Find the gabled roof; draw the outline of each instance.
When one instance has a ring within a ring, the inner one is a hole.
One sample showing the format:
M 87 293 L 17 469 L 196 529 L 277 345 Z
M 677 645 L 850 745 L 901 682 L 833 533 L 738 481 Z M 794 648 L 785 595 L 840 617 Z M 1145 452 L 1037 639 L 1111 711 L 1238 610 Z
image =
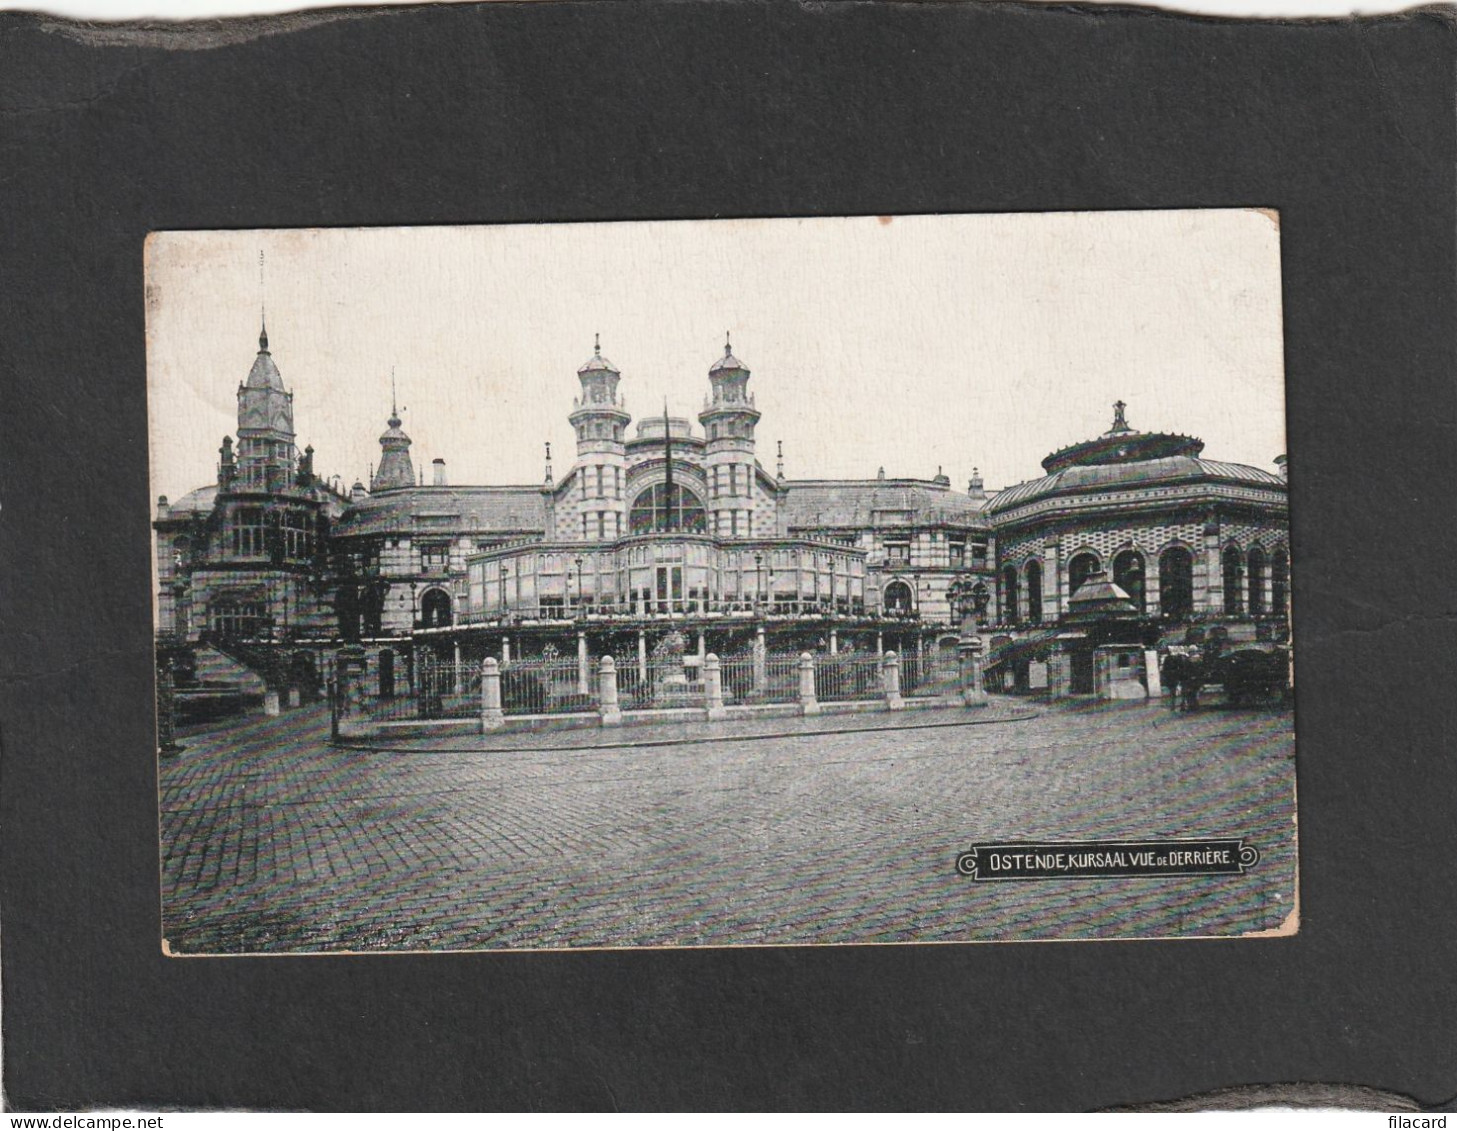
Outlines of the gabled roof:
M 781 485 L 786 493 L 784 508 L 789 529 L 859 527 L 946 523 L 980 527 L 986 525 L 981 501 L 932 481 L 912 479 L 873 479 L 869 480 L 803 480 L 787 481 Z M 910 521 L 895 521 L 896 516 L 908 513 Z
M 547 526 L 546 504 L 539 486 L 420 486 L 390 490 L 351 504 L 335 526 L 335 533 L 350 536 L 384 534 L 467 533 L 544 533 Z

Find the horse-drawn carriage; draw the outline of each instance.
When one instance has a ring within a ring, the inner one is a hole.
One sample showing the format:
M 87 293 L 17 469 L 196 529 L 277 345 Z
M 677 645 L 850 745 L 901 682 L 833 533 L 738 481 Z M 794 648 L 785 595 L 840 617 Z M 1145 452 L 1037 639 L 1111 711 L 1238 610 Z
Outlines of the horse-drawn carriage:
M 1161 679 L 1170 696 L 1171 709 L 1197 710 L 1200 690 L 1217 685 L 1223 690 L 1226 703 L 1238 707 L 1254 702 L 1268 702 L 1274 699 L 1284 700 L 1289 684 L 1289 655 L 1283 646 L 1261 642 L 1240 644 L 1228 648 L 1187 646 L 1168 648 L 1161 665 Z

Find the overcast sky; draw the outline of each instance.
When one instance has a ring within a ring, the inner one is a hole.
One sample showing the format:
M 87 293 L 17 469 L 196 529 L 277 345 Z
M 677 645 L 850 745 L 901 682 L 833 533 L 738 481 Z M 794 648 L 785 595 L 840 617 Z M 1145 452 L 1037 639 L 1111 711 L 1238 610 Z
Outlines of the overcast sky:
M 773 471 L 775 440 L 783 439 L 789 477 L 933 476 L 940 465 L 963 490 L 975 465 L 991 488 L 1038 476 L 1045 454 L 1108 429 L 1114 400 L 1124 399 L 1132 426 L 1201 436 L 1208 456 L 1265 467 L 1285 448 L 1278 228 L 1271 216 L 1251 210 L 1220 210 L 465 227 L 161 233 L 150 238 L 146 256 L 153 493 L 175 497 L 214 480 L 217 445 L 236 428 L 236 389 L 256 354 L 260 304 L 266 304 L 271 351 L 294 398 L 298 445 L 313 444 L 319 473 L 365 479 L 389 410 L 392 365 L 416 467 L 443 456 L 453 483 L 537 483 L 543 478 L 542 441 L 551 440 L 558 476 L 571 466 L 575 446 L 566 418 L 596 331 L 623 377 L 621 388 L 635 421 L 663 410 L 696 417 L 728 330 L 758 400 L 759 462 Z

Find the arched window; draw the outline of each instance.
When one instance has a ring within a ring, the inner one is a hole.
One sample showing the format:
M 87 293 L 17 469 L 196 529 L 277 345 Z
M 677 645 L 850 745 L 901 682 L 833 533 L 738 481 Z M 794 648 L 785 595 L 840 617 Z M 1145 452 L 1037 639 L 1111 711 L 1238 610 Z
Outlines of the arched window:
M 1009 565 L 1004 568 L 1002 576 L 1003 597 L 1003 609 L 1002 622 L 1010 624 L 1019 623 L 1019 579 L 1017 569 L 1013 566 Z
M 1243 562 L 1237 547 L 1230 545 L 1223 551 L 1222 562 L 1224 608 L 1225 614 L 1238 614 L 1243 611 L 1242 598 Z
M 884 611 L 888 613 L 908 615 L 912 612 L 912 594 L 909 585 L 902 581 L 893 581 L 884 589 L 883 600 Z
M 1276 549 L 1272 557 L 1272 613 L 1281 617 L 1288 616 L 1289 557 L 1287 551 L 1282 547 Z
M 1193 613 L 1193 559 L 1190 550 L 1180 546 L 1174 546 L 1164 551 L 1159 560 L 1159 611 L 1163 616 L 1175 619 L 1185 619 Z
M 1264 604 L 1264 585 L 1266 573 L 1266 558 L 1262 547 L 1256 546 L 1250 550 L 1248 557 L 1248 608 L 1251 615 L 1261 615 L 1266 611 Z
M 679 484 L 673 484 L 670 508 L 667 483 L 659 483 L 640 493 L 632 504 L 629 517 L 629 529 L 632 534 L 677 531 L 696 533 L 706 533 L 706 516 L 702 502 L 697 496 Z
M 1141 613 L 1146 609 L 1145 594 L 1145 564 L 1142 554 L 1132 549 L 1117 553 L 1113 563 L 1113 583 L 1128 592 L 1134 605 Z
M 428 628 L 449 626 L 452 622 L 451 598 L 447 592 L 439 588 L 431 588 L 424 593 L 421 604 L 421 619 L 423 626 Z
M 1096 555 L 1090 552 L 1084 552 L 1074 556 L 1069 563 L 1069 596 L 1075 596 L 1077 591 L 1088 578 L 1100 569 L 1100 563 Z
M 1027 563 L 1026 570 L 1027 603 L 1028 609 L 1028 620 L 1035 624 L 1040 623 L 1042 619 L 1042 595 L 1043 573 L 1041 561 L 1033 559 Z

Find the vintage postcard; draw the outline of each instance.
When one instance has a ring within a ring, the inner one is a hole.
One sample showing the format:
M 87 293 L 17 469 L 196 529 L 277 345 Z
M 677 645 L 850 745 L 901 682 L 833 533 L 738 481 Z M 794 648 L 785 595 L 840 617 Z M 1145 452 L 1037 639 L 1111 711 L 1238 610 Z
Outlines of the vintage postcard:
M 155 587 L 162 946 L 172 955 L 962 942 L 1292 935 L 1298 927 L 1294 712 L 1279 217 L 1269 209 L 870 217 L 377 229 L 154 232 L 145 253 Z

